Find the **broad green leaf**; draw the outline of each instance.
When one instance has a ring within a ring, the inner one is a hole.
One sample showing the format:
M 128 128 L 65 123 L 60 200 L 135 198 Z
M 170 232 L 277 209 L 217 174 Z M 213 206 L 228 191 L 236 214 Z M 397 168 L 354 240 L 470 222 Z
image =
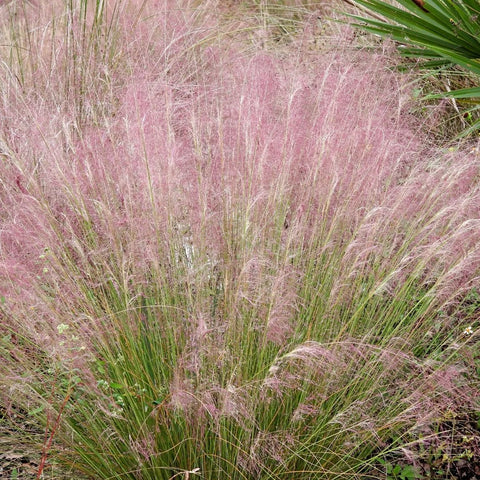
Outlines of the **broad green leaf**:
M 30 416 L 34 416 L 42 412 L 44 409 L 45 408 L 44 405 L 42 405 L 34 409 L 29 411 L 28 414 Z
M 408 58 L 423 58 L 427 61 L 420 65 L 420 68 L 437 70 L 449 65 L 456 65 L 476 75 L 480 75 L 480 0 L 425 0 L 423 10 L 411 0 L 396 0 L 404 8 L 399 8 L 381 0 L 355 0 L 367 12 L 375 13 L 375 18 L 350 15 L 357 23 L 353 25 L 374 34 L 388 37 L 402 44 L 399 48 L 401 55 Z M 459 89 L 425 97 L 425 99 L 442 98 L 468 99 L 473 104 L 477 98 L 480 102 L 480 87 Z M 463 132 L 462 137 L 480 128 L 480 121 L 476 121 Z M 379 15 L 383 17 L 385 21 L 379 19 Z
M 424 98 L 429 99 L 435 99 L 449 97 L 447 98 L 464 99 L 469 99 L 476 98 L 480 99 L 480 87 L 474 87 L 470 88 L 460 89 L 433 95 L 429 95 Z

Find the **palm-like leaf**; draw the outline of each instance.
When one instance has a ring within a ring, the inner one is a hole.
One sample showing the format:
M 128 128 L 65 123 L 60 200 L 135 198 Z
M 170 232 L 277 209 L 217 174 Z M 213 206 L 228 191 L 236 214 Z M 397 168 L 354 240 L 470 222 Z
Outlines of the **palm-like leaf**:
M 367 11 L 376 14 L 375 18 L 365 17 L 358 15 L 348 15 L 357 21 L 352 25 L 381 36 L 387 36 L 410 47 L 400 49 L 405 57 L 414 57 L 423 58 L 427 60 L 422 66 L 430 68 L 438 68 L 449 64 L 457 65 L 476 75 L 480 75 L 480 0 L 470 0 L 395 0 L 403 9 L 381 0 L 355 0 L 355 3 Z M 433 95 L 428 98 L 436 98 L 444 96 L 457 99 L 480 99 L 480 88 L 476 87 L 450 91 L 440 95 Z M 378 14 L 386 20 L 380 19 Z M 468 133 L 473 129 L 469 128 Z

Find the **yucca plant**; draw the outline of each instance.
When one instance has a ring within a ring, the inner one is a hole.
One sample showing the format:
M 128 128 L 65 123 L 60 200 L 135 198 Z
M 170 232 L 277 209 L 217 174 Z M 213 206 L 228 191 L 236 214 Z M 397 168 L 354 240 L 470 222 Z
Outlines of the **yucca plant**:
M 348 15 L 358 22 L 352 24 L 374 34 L 390 38 L 400 43 L 400 51 L 404 57 L 425 59 L 419 66 L 436 71 L 454 66 L 460 67 L 474 76 L 480 75 L 480 26 L 479 22 L 480 4 L 479 0 L 462 0 L 454 2 L 446 0 L 396 0 L 400 7 L 381 0 L 355 0 L 355 4 L 366 10 L 370 16 Z M 464 102 L 467 107 L 464 112 L 466 118 L 470 119 L 479 108 L 480 86 L 456 89 L 428 96 L 429 99 L 446 97 Z M 480 119 L 470 121 L 471 125 L 460 134 L 465 136 L 480 128 Z

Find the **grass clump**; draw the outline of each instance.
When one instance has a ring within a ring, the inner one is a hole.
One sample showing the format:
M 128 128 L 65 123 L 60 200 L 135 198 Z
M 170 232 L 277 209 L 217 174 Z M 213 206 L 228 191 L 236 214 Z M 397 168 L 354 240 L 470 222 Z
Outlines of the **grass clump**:
M 1 251 L 1 399 L 7 419 L 15 407 L 35 419 L 40 430 L 37 478 L 42 478 L 51 462 L 91 479 L 304 479 L 383 478 L 392 472 L 421 474 L 446 467 L 435 460 L 460 440 L 449 420 L 460 419 L 474 432 L 473 420 L 478 409 L 478 257 L 479 159 L 473 150 L 445 152 L 426 145 L 406 112 L 409 101 L 402 78 L 387 69 L 382 55 L 344 50 L 306 59 L 298 42 L 278 53 L 269 49 L 253 54 L 220 34 L 215 1 L 201 6 L 166 0 L 159 9 L 136 2 L 121 4 L 132 15 L 116 17 L 114 57 L 118 65 L 106 89 L 86 88 L 108 106 L 100 115 L 85 109 L 81 123 L 69 99 L 85 93 L 68 88 L 64 97 L 39 94 L 33 79 L 3 95 L 1 107 L 9 115 L 1 130 L 3 173 L 0 183 Z M 448 472 L 461 468 L 452 453 Z M 118 11 L 114 2 L 104 11 Z M 475 441 L 467 444 L 475 456 Z

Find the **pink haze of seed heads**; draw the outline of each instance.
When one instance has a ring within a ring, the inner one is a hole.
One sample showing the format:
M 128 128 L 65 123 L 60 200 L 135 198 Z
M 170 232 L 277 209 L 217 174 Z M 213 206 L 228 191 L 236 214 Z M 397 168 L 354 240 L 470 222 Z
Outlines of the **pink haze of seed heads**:
M 9 123 L 2 134 L 11 147 L 10 158 L 17 160 L 4 170 L 1 199 L 4 212 L 2 235 L 2 265 L 7 281 L 0 287 L 4 296 L 13 283 L 26 297 L 39 272 L 38 254 L 47 246 L 68 244 L 77 262 L 85 267 L 114 247 L 120 264 L 134 265 L 137 272 L 150 268 L 157 260 L 157 233 L 174 224 L 186 226 L 196 244 L 208 240 L 211 259 L 220 258 L 227 246 L 221 220 L 233 205 L 241 206 L 250 218 L 248 228 L 253 242 L 272 229 L 276 197 L 288 204 L 285 223 L 290 227 L 283 235 L 292 242 L 307 241 L 315 235 L 318 222 L 334 227 L 325 249 L 349 240 L 338 288 L 346 277 L 364 268 L 364 263 L 372 254 L 396 259 L 397 225 L 420 214 L 425 226 L 412 236 L 410 254 L 399 257 L 390 285 L 422 254 L 431 259 L 438 274 L 456 265 L 442 280 L 445 296 L 466 282 L 476 265 L 474 216 L 478 213 L 478 194 L 474 192 L 477 158 L 452 154 L 446 161 L 434 160 L 440 154 L 427 151 L 402 110 L 406 98 L 398 77 L 384 69 L 382 57 L 343 51 L 308 60 L 282 60 L 269 52 L 247 57 L 212 46 L 202 53 L 203 71 L 195 71 L 196 81 L 182 75 L 182 59 L 170 61 L 170 72 L 157 74 L 165 64 L 145 65 L 141 56 L 116 92 L 117 112 L 103 127 L 85 127 L 78 139 L 69 132 L 74 127 L 67 111 L 58 114 L 56 105 L 40 98 L 17 106 L 16 114 L 11 109 L 16 93 L 2 100 Z M 86 220 L 94 228 L 98 242 L 93 249 L 83 243 L 81 225 Z M 187 27 L 185 17 L 171 19 L 180 35 Z M 244 258 L 244 268 L 264 256 L 264 252 L 254 252 L 250 260 Z M 349 225 L 336 233 L 336 225 Z M 446 240 L 445 232 L 457 232 Z
M 348 432 L 350 445 L 362 445 L 365 433 L 379 439 L 383 427 L 406 422 L 411 428 L 433 433 L 428 423 L 447 409 L 473 405 L 478 394 L 462 381 L 470 360 L 440 367 L 411 353 L 415 341 L 428 351 L 428 340 L 447 328 L 442 324 L 423 325 L 428 309 L 406 333 L 401 329 L 421 302 L 397 306 L 396 299 L 406 290 L 427 289 L 434 308 L 449 310 L 479 282 L 480 159 L 473 151 L 446 152 L 430 145 L 418 119 L 410 115 L 409 77 L 387 69 L 390 50 L 375 54 L 346 48 L 317 55 L 294 44 L 288 56 L 268 49 L 246 53 L 243 43 L 214 41 L 209 35 L 220 20 L 207 14 L 201 26 L 195 9 L 174 9 L 175 1 L 147 4 L 141 16 L 126 15 L 120 20 L 119 49 L 111 61 L 93 56 L 77 91 L 73 66 L 47 62 L 45 51 L 20 88 L 13 75 L 2 77 L 8 87 L 0 98 L 0 261 L 1 333 L 13 331 L 50 357 L 83 374 L 82 385 L 98 395 L 97 411 L 108 419 L 126 413 L 111 410 L 111 402 L 90 369 L 95 341 L 124 340 L 115 323 L 116 314 L 131 314 L 125 338 L 142 338 L 144 328 L 157 329 L 161 344 L 172 338 L 180 344 L 164 362 L 170 369 L 161 386 L 154 383 L 148 405 L 157 423 L 179 414 L 201 442 L 208 425 L 220 432 L 227 421 L 247 431 L 250 443 L 236 458 L 249 475 L 260 475 L 263 458 L 285 466 L 305 425 L 321 425 L 327 413 L 334 430 Z M 257 429 L 255 411 L 259 404 L 289 406 L 274 433 Z M 138 435 L 124 443 L 142 460 L 155 460 L 155 431 L 148 431 L 146 421 Z M 348 29 L 338 32 L 338 44 L 345 45 L 352 34 Z M 148 317 L 146 303 L 156 294 L 153 317 Z M 383 326 L 378 311 L 390 314 L 392 325 Z M 313 336 L 297 327 L 303 321 L 317 331 Z M 141 388 L 129 385 L 131 398 L 142 398 Z M 13 383 L 21 377 L 16 365 L 8 374 Z M 394 418 L 386 417 L 385 404 L 394 405 Z M 367 394 L 357 399 L 357 387 L 366 385 Z M 387 339 L 374 329 L 380 324 L 390 335 Z M 45 15 L 39 1 L 38 22 Z

